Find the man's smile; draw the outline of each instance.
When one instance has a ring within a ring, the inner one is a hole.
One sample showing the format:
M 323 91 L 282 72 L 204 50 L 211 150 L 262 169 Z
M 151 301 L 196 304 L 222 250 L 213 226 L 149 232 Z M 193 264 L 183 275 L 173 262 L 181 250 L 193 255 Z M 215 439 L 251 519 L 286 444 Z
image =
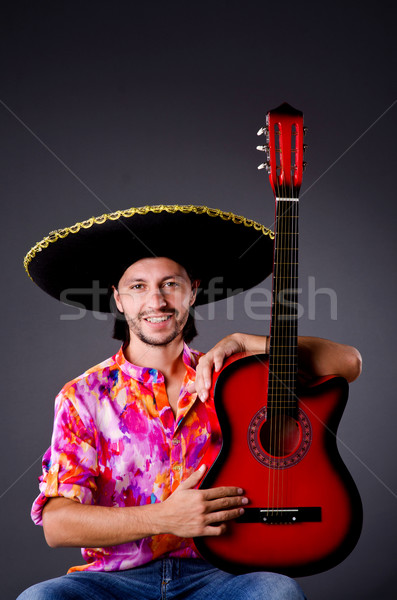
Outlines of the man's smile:
M 166 321 L 167 321 L 173 316 L 171 315 L 162 315 L 164 316 L 160 316 L 144 317 L 144 320 L 147 321 L 151 323 L 160 323 Z

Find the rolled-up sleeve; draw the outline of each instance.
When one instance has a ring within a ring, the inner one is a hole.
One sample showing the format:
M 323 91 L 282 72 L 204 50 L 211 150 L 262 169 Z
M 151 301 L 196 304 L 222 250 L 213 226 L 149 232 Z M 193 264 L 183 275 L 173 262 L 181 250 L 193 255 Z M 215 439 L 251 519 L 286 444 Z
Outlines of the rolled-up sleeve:
M 49 498 L 60 496 L 74 500 L 84 504 L 93 504 L 96 487 L 96 478 L 98 474 L 98 458 L 93 428 L 89 426 L 87 415 L 82 416 L 77 409 L 73 389 L 69 388 L 66 393 L 62 391 L 56 398 L 54 425 L 51 446 L 44 455 L 42 463 L 42 474 L 39 478 L 39 485 L 40 493 L 33 504 L 31 514 L 34 523 L 41 525 L 43 508 Z

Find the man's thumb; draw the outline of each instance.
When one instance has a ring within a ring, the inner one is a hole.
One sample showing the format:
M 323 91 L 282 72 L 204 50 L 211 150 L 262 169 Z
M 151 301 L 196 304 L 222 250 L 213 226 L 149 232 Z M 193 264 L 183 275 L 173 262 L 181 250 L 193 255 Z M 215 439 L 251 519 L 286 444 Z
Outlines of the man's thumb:
M 200 481 L 204 474 L 207 468 L 205 464 L 201 465 L 199 469 L 195 471 L 185 480 L 179 485 L 179 489 L 192 489 L 196 487 Z

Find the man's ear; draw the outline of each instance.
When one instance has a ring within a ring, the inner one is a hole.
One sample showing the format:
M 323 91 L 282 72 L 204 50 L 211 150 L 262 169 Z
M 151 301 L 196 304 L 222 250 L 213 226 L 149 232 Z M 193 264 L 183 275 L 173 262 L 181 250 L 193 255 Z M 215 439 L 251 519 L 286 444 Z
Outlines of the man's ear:
M 193 305 L 196 299 L 198 289 L 200 282 L 200 280 L 196 279 L 192 281 L 192 289 L 190 302 L 190 306 L 194 306 Z
M 120 301 L 120 295 L 116 287 L 113 285 L 112 287 L 114 299 L 118 310 L 122 313 L 124 312 L 123 309 L 122 305 Z

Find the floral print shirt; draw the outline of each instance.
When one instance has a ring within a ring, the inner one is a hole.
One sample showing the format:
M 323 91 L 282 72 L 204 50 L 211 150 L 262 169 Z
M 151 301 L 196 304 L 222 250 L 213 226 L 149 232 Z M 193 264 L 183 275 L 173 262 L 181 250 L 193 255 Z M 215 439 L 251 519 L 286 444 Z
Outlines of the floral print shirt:
M 125 359 L 122 348 L 118 353 L 67 384 L 56 398 L 54 428 L 51 446 L 43 457 L 43 474 L 40 478 L 40 494 L 32 506 L 32 519 L 37 524 L 42 524 L 42 510 L 49 497 L 62 496 L 82 503 L 114 507 L 135 506 L 164 501 L 198 466 L 204 455 L 209 452 L 215 457 L 220 449 L 221 436 L 212 401 L 202 402 L 186 388 L 195 378 L 195 368 L 201 354 L 184 345 L 183 357 L 186 371 L 178 402 L 176 418 L 169 404 L 163 376 L 158 370 L 135 366 Z M 129 569 L 164 556 L 193 558 L 198 556 L 192 540 L 168 534 L 161 534 L 124 544 L 103 548 L 82 548 L 82 554 L 87 564 L 73 567 L 68 571 L 108 571 Z

